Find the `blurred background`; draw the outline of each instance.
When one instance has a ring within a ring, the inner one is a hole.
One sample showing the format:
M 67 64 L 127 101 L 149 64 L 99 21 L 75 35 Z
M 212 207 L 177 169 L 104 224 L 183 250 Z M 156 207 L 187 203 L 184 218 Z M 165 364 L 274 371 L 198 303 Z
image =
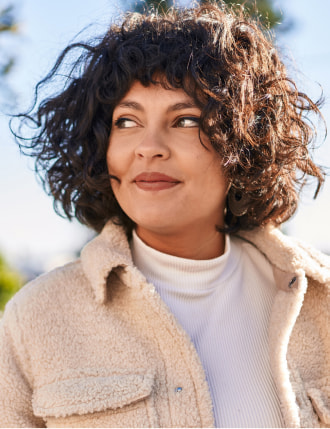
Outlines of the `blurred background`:
M 55 214 L 51 198 L 45 194 L 36 179 L 32 162 L 20 154 L 8 127 L 8 117 L 5 113 L 24 111 L 32 104 L 35 84 L 48 73 L 62 49 L 73 40 L 86 40 L 91 36 L 100 35 L 105 32 L 107 27 L 126 10 L 140 10 L 145 2 L 117 0 L 59 0 L 52 2 L 41 0 L 0 0 L 0 208 L 0 311 L 6 301 L 23 283 L 41 273 L 77 257 L 82 246 L 93 236 L 93 232 L 75 222 L 69 222 Z M 315 2 L 308 0 L 255 0 L 264 19 L 268 20 L 277 40 L 277 44 L 289 69 L 289 75 L 298 82 L 300 90 L 308 93 L 314 101 L 324 94 L 325 102 L 322 111 L 326 121 L 330 125 L 330 31 L 329 26 L 330 0 L 319 0 Z M 330 254 L 330 229 L 328 224 L 330 209 L 330 178 L 323 188 L 317 200 L 313 200 L 315 183 L 307 187 L 301 198 L 300 208 L 294 218 L 282 226 L 285 232 L 308 242 L 320 250 Z M 330 154 L 329 139 L 323 142 L 324 130 L 320 123 L 319 149 L 314 153 L 314 161 L 326 167 L 330 167 Z M 189 6 L 190 1 L 176 1 L 176 5 Z M 161 9 L 172 2 L 161 1 Z M 247 4 L 254 3 L 248 0 Z

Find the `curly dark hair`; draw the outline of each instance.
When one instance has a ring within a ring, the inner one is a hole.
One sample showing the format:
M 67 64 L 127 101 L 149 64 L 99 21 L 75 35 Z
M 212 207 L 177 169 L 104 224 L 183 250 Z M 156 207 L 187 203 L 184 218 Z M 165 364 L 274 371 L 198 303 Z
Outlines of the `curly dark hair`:
M 21 125 L 29 125 L 33 130 L 33 136 L 23 139 L 22 130 L 15 133 L 23 152 L 36 157 L 36 170 L 42 179 L 45 187 L 54 198 L 56 211 L 61 205 L 67 218 L 76 217 L 80 222 L 100 231 L 108 219 L 115 219 L 131 231 L 132 222 L 121 209 L 112 192 L 106 161 L 106 156 L 114 109 L 136 80 L 147 86 L 154 82 L 155 76 L 162 76 L 162 86 L 173 88 L 183 88 L 195 101 L 201 109 L 200 128 L 207 136 L 222 161 L 222 168 L 231 185 L 231 193 L 237 203 L 243 197 L 245 208 L 239 215 L 227 204 L 226 223 L 230 231 L 250 228 L 268 223 L 281 224 L 295 212 L 301 187 L 308 175 L 316 177 L 318 182 L 317 193 L 324 179 L 322 170 L 313 163 L 307 147 L 315 138 L 315 128 L 305 115 L 310 112 L 320 115 L 318 102 L 314 103 L 308 96 L 298 90 L 294 82 L 288 78 L 286 69 L 266 30 L 245 15 L 242 6 L 236 10 L 209 3 L 189 9 L 172 9 L 165 15 L 150 12 L 143 14 L 127 13 L 120 24 L 114 24 L 102 38 L 86 43 L 73 43 L 63 51 L 49 75 L 37 85 L 35 104 L 29 113 L 17 116 L 24 119 Z M 78 56 L 73 59 L 60 93 L 37 103 L 39 89 L 57 76 L 64 75 L 68 58 L 78 51 Z

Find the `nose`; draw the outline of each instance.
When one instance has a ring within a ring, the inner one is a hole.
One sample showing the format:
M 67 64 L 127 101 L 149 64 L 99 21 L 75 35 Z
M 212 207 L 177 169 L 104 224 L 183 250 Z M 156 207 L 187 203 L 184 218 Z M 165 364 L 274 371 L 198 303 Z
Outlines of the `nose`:
M 135 150 L 135 154 L 138 158 L 152 160 L 150 159 L 159 158 L 166 159 L 170 157 L 170 150 L 165 137 L 158 129 L 154 131 L 150 131 L 146 132 L 137 145 Z

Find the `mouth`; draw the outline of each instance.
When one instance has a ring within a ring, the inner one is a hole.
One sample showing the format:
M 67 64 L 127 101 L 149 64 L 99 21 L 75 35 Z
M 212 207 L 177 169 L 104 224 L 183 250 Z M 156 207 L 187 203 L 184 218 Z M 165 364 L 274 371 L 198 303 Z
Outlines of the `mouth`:
M 161 173 L 155 172 L 146 172 L 140 174 L 134 178 L 133 183 L 135 183 L 137 187 L 143 190 L 150 191 L 155 191 L 168 189 L 172 188 L 181 183 L 178 179 L 172 177 Z

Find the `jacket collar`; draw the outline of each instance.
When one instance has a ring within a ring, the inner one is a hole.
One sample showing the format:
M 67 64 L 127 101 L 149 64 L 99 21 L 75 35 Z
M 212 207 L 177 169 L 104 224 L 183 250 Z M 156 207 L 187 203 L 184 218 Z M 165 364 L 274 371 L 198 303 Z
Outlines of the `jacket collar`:
M 282 233 L 279 228 L 272 225 L 258 228 L 248 231 L 240 231 L 238 235 L 243 239 L 250 242 L 262 252 L 270 262 L 274 268 L 286 273 L 294 273 L 303 270 L 305 275 L 317 281 L 322 283 L 330 281 L 330 258 L 322 253 L 298 240 L 288 236 Z
M 117 267 L 121 267 L 125 268 L 133 265 L 133 263 L 128 241 L 123 228 L 109 221 L 105 226 L 100 234 L 86 245 L 81 252 L 81 259 L 83 271 L 90 282 L 95 294 L 96 300 L 100 303 L 105 303 L 107 294 L 107 279 L 111 271 Z
M 297 272 L 303 270 L 306 275 L 320 282 L 330 282 L 330 258 L 311 248 L 285 235 L 277 228 L 270 225 L 248 231 L 241 231 L 238 236 L 256 246 L 266 257 L 275 269 L 281 273 L 283 279 L 290 279 Z M 125 268 L 128 287 L 136 282 L 140 283 L 145 280 L 141 273 L 134 267 L 127 237 L 123 228 L 109 221 L 100 234 L 86 245 L 81 252 L 81 260 L 84 273 L 91 283 L 97 301 L 103 304 L 106 300 L 107 292 L 107 279 L 111 271 L 118 267 Z M 129 281 L 130 276 L 134 276 L 134 281 Z

